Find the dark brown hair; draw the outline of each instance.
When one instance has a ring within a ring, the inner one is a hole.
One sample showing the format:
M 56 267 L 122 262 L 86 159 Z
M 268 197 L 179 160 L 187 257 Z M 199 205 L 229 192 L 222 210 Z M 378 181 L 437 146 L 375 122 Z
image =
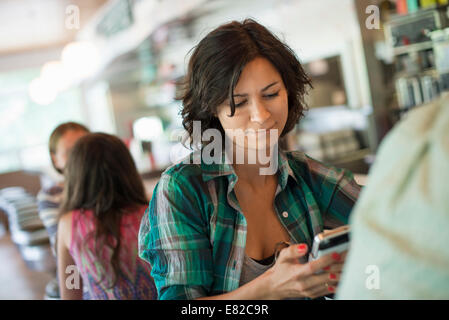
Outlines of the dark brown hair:
M 235 21 L 222 25 L 205 36 L 194 49 L 189 62 L 187 74 L 181 83 L 181 92 L 178 98 L 184 104 L 181 113 L 183 120 L 183 125 L 191 138 L 190 147 L 192 147 L 193 133 L 193 121 L 201 121 L 201 135 L 206 129 L 213 128 L 220 130 L 224 138 L 224 131 L 216 115 L 217 107 L 229 98 L 231 109 L 231 117 L 235 112 L 235 105 L 233 97 L 233 92 L 243 69 L 248 63 L 257 57 L 264 57 L 272 63 L 281 76 L 288 94 L 288 116 L 286 124 L 281 134 L 281 138 L 292 129 L 303 115 L 306 107 L 304 97 L 311 82 L 306 74 L 293 50 L 280 40 L 263 26 L 251 19 L 247 19 L 242 22 Z
M 111 287 L 115 285 L 118 278 L 121 273 L 119 265 L 120 237 L 120 222 L 123 215 L 136 209 L 142 205 L 146 205 L 148 201 L 146 197 L 143 184 L 130 153 L 124 143 L 117 137 L 102 133 L 91 133 L 79 139 L 72 150 L 64 173 L 66 181 L 61 209 L 61 215 L 75 210 L 92 210 L 95 217 L 95 249 L 99 258 L 103 245 L 107 245 L 114 250 L 110 261 L 106 262 L 112 265 L 114 272 Z
M 80 131 L 89 132 L 89 129 L 83 125 L 75 122 L 67 122 L 59 125 L 53 130 L 50 136 L 48 145 L 50 156 L 50 157 L 52 164 L 56 171 L 62 174 L 62 170 L 56 167 L 52 157 L 56 152 L 57 145 L 59 141 L 60 138 L 67 132 L 72 130 L 73 131 Z

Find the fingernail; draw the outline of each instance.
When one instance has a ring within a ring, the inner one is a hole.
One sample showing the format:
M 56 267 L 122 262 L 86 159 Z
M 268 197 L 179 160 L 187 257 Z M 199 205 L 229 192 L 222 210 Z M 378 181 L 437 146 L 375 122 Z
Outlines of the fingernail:
M 329 286 L 328 289 L 328 291 L 333 292 L 335 291 L 335 288 L 331 286 Z
M 300 244 L 298 247 L 298 250 L 301 252 L 305 251 L 307 248 L 308 247 L 304 244 Z
M 329 276 L 330 279 L 332 280 L 336 279 L 336 275 L 332 273 L 330 273 Z
M 340 259 L 340 255 L 339 254 L 334 252 L 333 254 L 332 252 L 332 259 L 336 260 L 337 261 L 341 260 Z
M 328 267 L 324 267 L 323 270 L 328 271 L 330 270 L 330 266 L 326 266 Z

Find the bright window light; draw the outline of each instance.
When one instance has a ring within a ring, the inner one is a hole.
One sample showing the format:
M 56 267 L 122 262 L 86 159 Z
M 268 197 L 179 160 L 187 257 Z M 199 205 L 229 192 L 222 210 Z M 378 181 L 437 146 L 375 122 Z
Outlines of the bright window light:
M 55 86 L 41 78 L 37 78 L 32 80 L 29 86 L 29 94 L 31 99 L 36 103 L 43 105 L 47 105 L 51 103 L 56 99 L 57 93 Z
M 92 43 L 88 42 L 72 42 L 63 49 L 61 57 L 64 68 L 68 72 L 68 76 L 72 79 L 79 80 L 90 77 L 96 72 L 99 65 L 99 54 L 98 50 Z
M 44 64 L 41 71 L 41 77 L 47 83 L 56 88 L 57 91 L 62 91 L 68 88 L 70 84 L 70 80 L 68 72 L 61 61 L 51 61 Z
M 134 137 L 142 141 L 152 141 L 158 138 L 163 132 L 163 128 L 162 121 L 157 117 L 144 117 L 136 120 L 133 124 L 133 129 Z

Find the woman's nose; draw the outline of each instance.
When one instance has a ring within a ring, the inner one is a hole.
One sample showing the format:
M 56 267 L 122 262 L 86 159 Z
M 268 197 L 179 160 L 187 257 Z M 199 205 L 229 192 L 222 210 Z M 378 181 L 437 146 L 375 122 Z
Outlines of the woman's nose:
M 252 104 L 251 109 L 251 121 L 253 122 L 257 122 L 261 124 L 265 123 L 266 120 L 271 117 L 271 114 L 267 109 L 264 104 L 260 101 L 256 101 Z

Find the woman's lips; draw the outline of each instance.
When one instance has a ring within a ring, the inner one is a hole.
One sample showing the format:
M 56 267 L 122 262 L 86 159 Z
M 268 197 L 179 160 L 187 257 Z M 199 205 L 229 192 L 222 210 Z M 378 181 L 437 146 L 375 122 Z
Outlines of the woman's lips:
M 250 133 L 254 134 L 255 133 L 259 134 L 265 132 L 267 132 L 273 129 L 275 129 L 275 125 L 274 123 L 271 127 L 264 129 L 249 129 L 245 130 L 245 134 L 249 134 Z

